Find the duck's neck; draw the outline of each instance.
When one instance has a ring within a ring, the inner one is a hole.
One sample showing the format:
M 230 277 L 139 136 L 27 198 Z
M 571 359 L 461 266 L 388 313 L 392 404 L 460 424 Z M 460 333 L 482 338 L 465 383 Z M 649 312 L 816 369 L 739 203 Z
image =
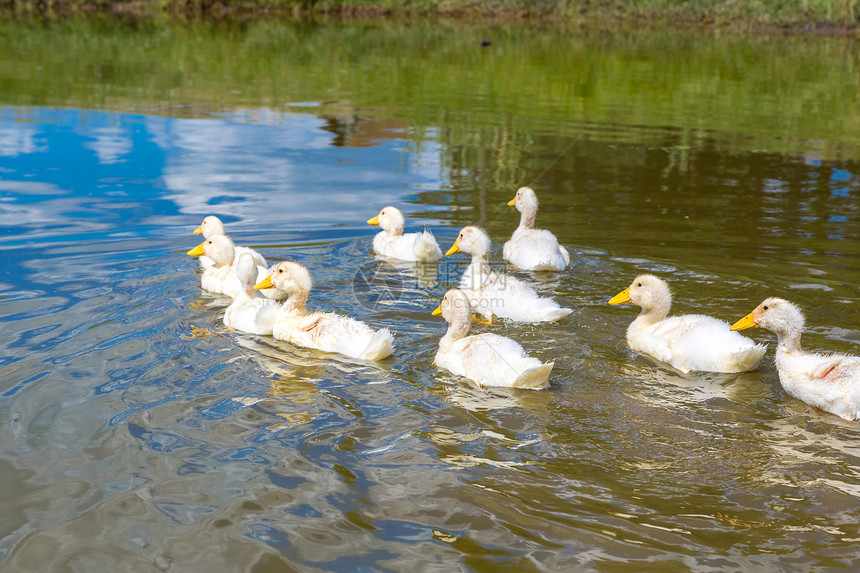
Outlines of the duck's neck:
M 660 302 L 662 303 L 653 306 L 643 307 L 640 313 L 631 325 L 630 329 L 646 327 L 665 320 L 669 313 L 671 307 L 671 303 Z
M 524 206 L 521 212 L 521 216 L 519 225 L 518 229 L 523 230 L 533 229 L 534 227 L 536 215 L 537 210 L 529 206 Z
M 801 329 L 791 327 L 784 331 L 776 332 L 778 340 L 777 352 L 788 352 L 786 353 L 799 352 L 801 349 Z
M 447 331 L 440 341 L 440 350 L 446 350 L 456 341 L 466 336 L 469 330 L 471 317 L 470 311 L 468 314 L 455 316 L 453 320 L 449 325 Z
M 288 295 L 287 301 L 282 302 L 281 311 L 293 315 L 301 315 L 307 313 L 306 307 L 307 293 L 292 291 L 287 291 Z
M 394 237 L 401 236 L 403 233 L 403 228 L 401 227 L 395 227 L 397 228 L 389 229 L 383 229 L 384 232 L 387 237 Z

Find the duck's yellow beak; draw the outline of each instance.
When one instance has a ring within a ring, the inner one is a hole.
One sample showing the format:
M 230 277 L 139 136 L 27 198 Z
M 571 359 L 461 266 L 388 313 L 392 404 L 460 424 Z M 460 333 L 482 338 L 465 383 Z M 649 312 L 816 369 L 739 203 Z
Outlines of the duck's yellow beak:
M 193 256 L 199 256 L 204 255 L 204 252 L 203 247 L 205 243 L 205 241 L 194 248 L 188 251 L 187 252 L 188 255 Z
M 372 218 L 367 221 L 367 224 L 372 225 L 379 225 L 378 219 L 378 215 Z
M 490 319 L 489 321 L 478 318 L 477 314 L 473 314 L 471 318 L 472 321 L 478 323 L 486 325 L 492 325 L 492 321 Z
M 447 255 L 446 256 L 458 253 L 460 252 L 459 244 L 458 246 L 459 236 L 458 238 L 449 250 L 445 253 Z
M 271 281 L 271 274 L 269 276 L 262 280 L 253 287 L 253 289 L 258 290 L 266 289 L 271 288 L 274 286 Z
M 747 315 L 739 320 L 730 327 L 730 330 L 734 331 L 741 330 L 754 327 L 758 327 L 754 320 L 753 311 Z
M 632 302 L 629 296 L 629 286 L 628 288 L 619 293 L 610 299 L 608 303 L 613 305 Z
M 196 228 L 193 232 L 193 234 L 202 234 L 202 224 Z
M 440 315 L 442 312 L 442 304 L 440 303 L 431 313 L 431 315 Z
M 512 198 L 507 204 L 509 206 L 515 206 L 516 201 L 516 197 Z

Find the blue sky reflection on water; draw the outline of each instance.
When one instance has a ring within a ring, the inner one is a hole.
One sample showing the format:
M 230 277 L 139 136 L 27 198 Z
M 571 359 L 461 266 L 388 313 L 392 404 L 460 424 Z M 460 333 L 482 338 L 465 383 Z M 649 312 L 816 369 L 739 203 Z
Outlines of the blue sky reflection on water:
M 0 188 L 3 192 L 2 233 L 8 246 L 63 237 L 68 240 L 83 236 L 94 239 L 183 234 L 205 214 L 219 214 L 236 230 L 263 232 L 289 228 L 322 231 L 338 225 L 358 229 L 387 202 L 400 201 L 412 194 L 411 186 L 439 188 L 438 165 L 434 152 L 423 151 L 419 162 L 401 139 L 380 140 L 372 147 L 336 147 L 337 135 L 323 129 L 325 120 L 312 115 L 257 113 L 258 121 L 249 121 L 241 111 L 233 117 L 201 118 L 176 118 L 95 111 L 4 108 L 0 114 Z

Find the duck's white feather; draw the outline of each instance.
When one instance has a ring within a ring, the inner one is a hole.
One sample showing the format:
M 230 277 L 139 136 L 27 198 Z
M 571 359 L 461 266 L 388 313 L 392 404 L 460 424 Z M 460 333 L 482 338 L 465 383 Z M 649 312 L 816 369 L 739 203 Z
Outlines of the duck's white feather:
M 804 324 L 804 318 L 799 308 L 788 300 L 772 297 L 762 302 L 755 310 L 732 326 L 735 330 L 755 326 L 765 328 L 777 334 L 778 344 L 775 359 L 781 385 L 788 394 L 811 405 L 849 420 L 860 420 L 860 357 L 844 354 L 825 354 L 802 351 L 800 342 Z
M 559 244 L 557 239 L 553 233 L 547 230 L 534 229 L 534 225 L 538 207 L 538 201 L 535 193 L 530 187 L 521 187 L 513 200 L 508 204 L 514 206 L 521 212 L 521 219 L 518 227 L 503 247 L 503 258 L 521 269 L 544 271 L 561 271 L 570 263 L 570 258 L 566 249 Z
M 627 330 L 627 340 L 631 349 L 648 354 L 660 361 L 665 362 L 683 372 L 699 371 L 714 372 L 740 372 L 755 369 L 766 351 L 766 346 L 758 345 L 746 337 L 730 331 L 728 322 L 704 315 L 684 315 L 667 318 L 652 325 L 636 325 L 634 321 Z
M 454 342 L 444 351 L 440 349 L 435 356 L 436 365 L 453 373 L 470 379 L 482 386 L 495 386 L 534 389 L 543 389 L 549 385 L 548 377 L 554 363 L 543 364 L 538 359 L 528 356 L 522 347 L 512 340 L 492 333 L 485 333 L 465 337 Z
M 364 323 L 346 316 L 330 313 L 316 312 L 301 314 L 282 310 L 276 318 L 272 334 L 276 339 L 286 341 L 302 347 L 337 353 L 356 358 L 368 360 L 380 360 L 393 354 L 393 337 L 387 328 L 376 331 Z
M 245 332 L 262 335 L 271 335 L 278 312 L 282 306 L 279 302 L 266 298 L 253 289 L 253 285 L 257 283 L 258 269 L 251 254 L 243 253 L 239 258 L 235 266 L 235 273 L 240 283 L 241 289 L 226 310 L 223 321 L 226 326 Z
M 767 348 L 735 332 L 731 332 L 728 323 L 709 316 L 699 315 L 668 316 L 671 306 L 671 293 L 666 282 L 653 275 L 638 275 L 629 288 L 610 299 L 611 305 L 630 301 L 642 308 L 640 315 L 627 328 L 627 342 L 631 349 L 647 354 L 684 372 L 701 371 L 729 373 L 747 371 L 756 368 Z
M 440 346 L 434 360 L 436 365 L 453 373 L 473 380 L 480 386 L 493 386 L 530 389 L 543 389 L 549 385 L 548 378 L 554 363 L 543 363 L 538 359 L 528 356 L 521 345 L 511 339 L 491 333 L 467 336 L 471 314 L 470 303 L 465 293 L 456 289 L 451 289 L 446 293 L 439 310 L 449 324 L 447 333 L 440 341 Z

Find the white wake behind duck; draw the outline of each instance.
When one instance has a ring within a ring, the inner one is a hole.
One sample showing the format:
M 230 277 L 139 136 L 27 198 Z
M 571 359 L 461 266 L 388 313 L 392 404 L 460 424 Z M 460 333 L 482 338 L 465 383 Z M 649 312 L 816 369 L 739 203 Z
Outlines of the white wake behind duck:
M 276 339 L 285 341 L 298 346 L 336 353 L 365 360 L 380 360 L 393 354 L 393 336 L 387 328 L 376 331 L 363 322 L 349 317 L 333 313 L 311 312 L 306 309 L 306 302 L 312 286 L 310 272 L 302 265 L 292 261 L 284 261 L 275 266 L 272 274 L 253 287 L 257 289 L 274 288 L 287 294 L 288 298 L 279 309 L 273 328 L 272 334 Z
M 728 323 L 712 317 L 703 315 L 687 315 L 668 317 L 671 306 L 671 293 L 666 282 L 655 276 L 646 274 L 637 276 L 629 287 L 611 299 L 608 304 L 634 303 L 643 309 L 627 330 L 627 342 L 631 349 L 647 354 L 684 372 L 699 371 L 732 373 L 755 369 L 768 348 L 730 330 Z
M 802 351 L 800 342 L 804 324 L 803 314 L 795 304 L 780 298 L 772 297 L 765 300 L 749 314 L 732 325 L 732 331 L 755 327 L 768 329 L 777 335 L 778 343 L 775 359 L 781 385 L 788 394 L 813 406 L 849 420 L 860 420 L 860 357 L 844 354 L 825 354 Z
M 379 214 L 366 222 L 371 225 L 378 225 L 382 230 L 374 236 L 373 249 L 376 254 L 405 261 L 430 262 L 436 262 L 442 258 L 442 252 L 433 234 L 428 230 L 418 233 L 403 233 L 405 225 L 405 218 L 400 210 L 390 205 L 381 210 Z
M 258 269 L 252 256 L 248 253 L 241 253 L 235 267 L 235 274 L 239 281 L 241 289 L 226 310 L 223 321 L 226 326 L 248 333 L 263 335 L 271 335 L 276 318 L 282 304 L 277 301 L 266 298 L 258 291 L 253 288 L 257 281 Z
M 453 373 L 473 380 L 481 387 L 491 386 L 530 389 L 542 389 L 549 386 L 548 378 L 554 363 L 545 363 L 527 355 L 521 345 L 511 339 L 491 333 L 467 336 L 472 315 L 470 301 L 464 293 L 457 289 L 450 289 L 432 315 L 443 315 L 449 326 L 446 333 L 440 341 L 439 349 L 433 361 L 436 365 Z
M 538 201 L 535 193 L 530 187 L 521 187 L 508 205 L 515 206 L 521 214 L 519 225 L 512 235 L 511 239 L 503 245 L 503 258 L 523 270 L 554 271 L 563 270 L 570 262 L 570 257 L 566 249 L 559 244 L 557 239 L 551 231 L 534 228 L 535 220 L 538 208 Z
M 217 216 L 211 215 L 204 218 L 202 222 L 193 232 L 195 234 L 200 234 L 206 239 L 213 235 L 227 235 L 223 222 Z M 236 264 L 241 254 L 246 253 L 251 254 L 256 264 L 267 269 L 268 264 L 263 256 L 254 250 L 248 247 L 238 246 L 234 245 L 234 259 L 230 264 Z M 205 269 L 215 265 L 215 261 L 204 255 L 199 258 L 200 266 Z
M 572 309 L 562 307 L 551 298 L 540 297 L 535 290 L 513 276 L 491 271 L 487 262 L 490 248 L 490 239 L 484 231 L 475 226 L 468 226 L 463 228 L 453 246 L 448 250 L 447 255 L 463 252 L 472 255 L 472 261 L 461 277 L 460 288 L 467 296 L 471 302 L 473 311 L 489 319 L 496 316 L 522 322 L 557 321 L 571 313 Z

